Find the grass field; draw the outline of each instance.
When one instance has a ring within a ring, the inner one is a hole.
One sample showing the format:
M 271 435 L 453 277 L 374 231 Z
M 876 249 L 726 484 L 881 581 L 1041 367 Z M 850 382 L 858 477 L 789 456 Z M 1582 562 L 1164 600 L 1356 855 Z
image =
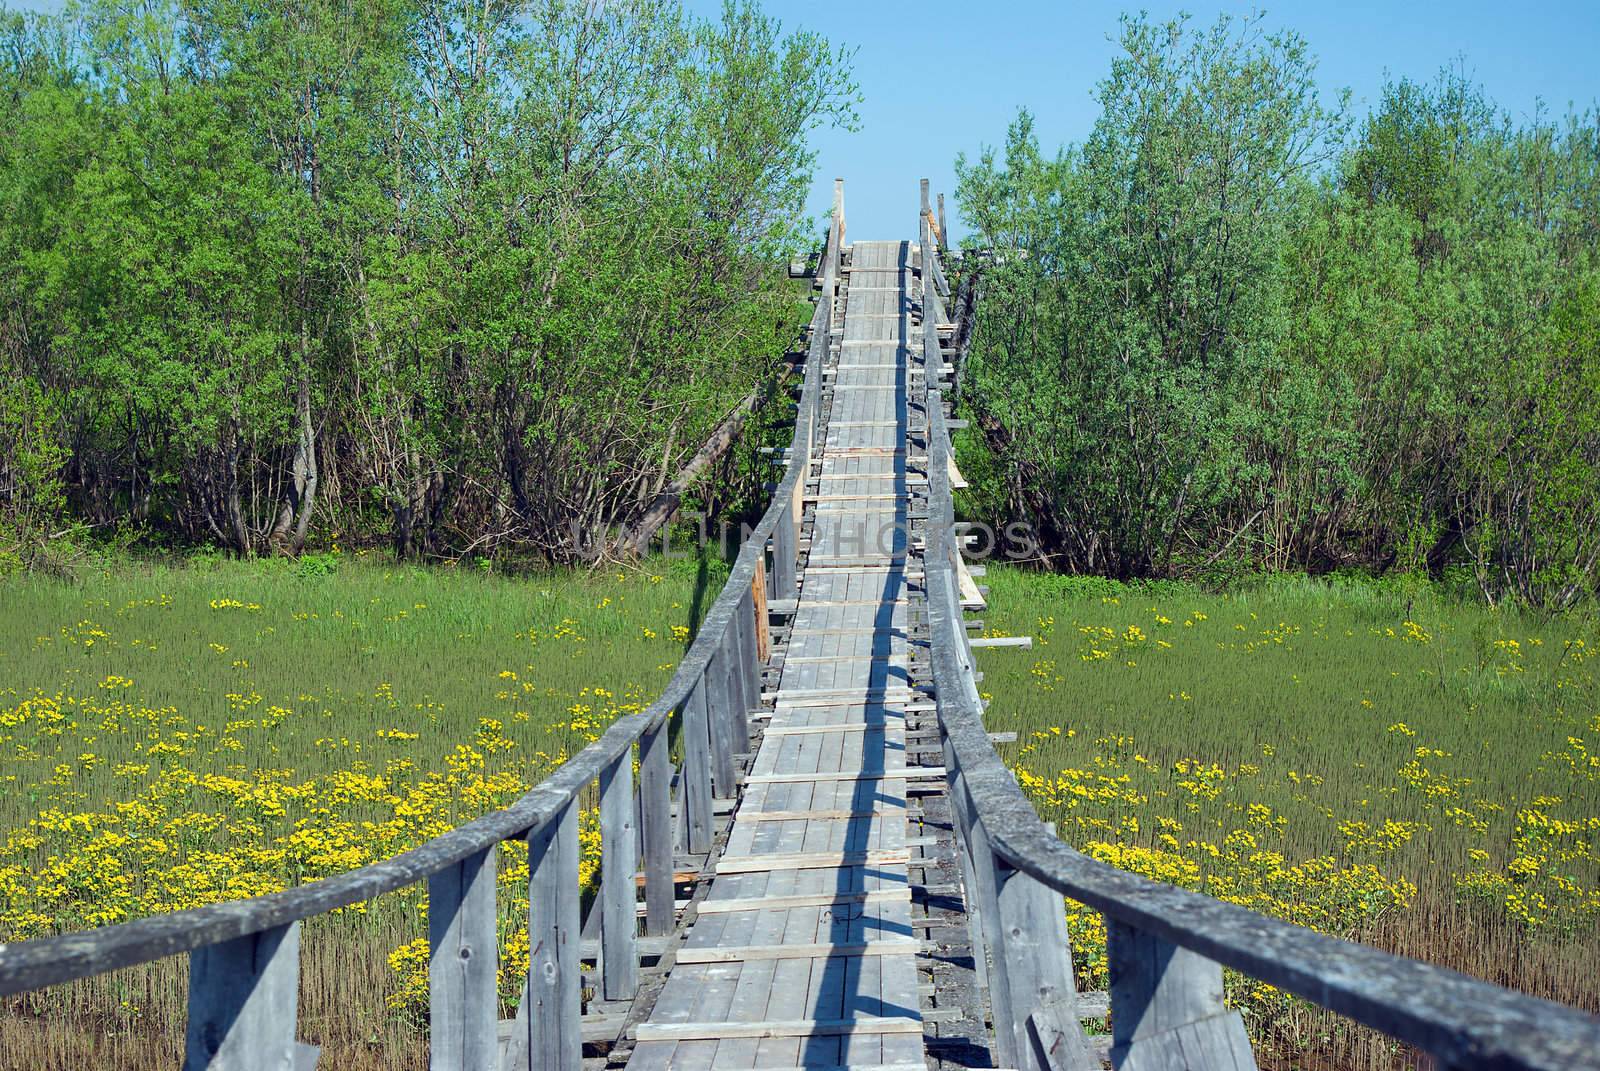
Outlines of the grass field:
M 1600 638 L 1593 615 L 1538 618 L 1447 598 L 1427 588 L 1281 578 L 1220 596 L 1173 584 L 1137 587 L 994 568 L 985 622 L 990 634 L 1036 636 L 1035 649 L 980 651 L 991 730 L 1018 730 L 1018 742 L 1000 749 L 1045 817 L 1081 850 L 1119 866 L 1330 932 L 1380 945 L 1590 1010 L 1600 1009 L 1600 765 Z M 1265 987 L 1232 978 L 1229 988 L 1259 1039 L 1342 1066 L 1385 1064 L 1389 1048 Z M 1097 913 L 1069 910 L 1080 982 L 1095 989 L 1105 986 L 1104 932 Z
M 1220 596 L 1177 585 L 1134 587 L 992 567 L 988 633 L 1037 636 L 1035 650 L 982 652 L 991 728 L 1021 734 L 1002 750 L 1044 815 L 1085 852 L 1138 872 L 1593 1010 L 1600 1004 L 1600 690 L 1595 617 L 1536 618 L 1448 599 L 1430 589 L 1279 579 Z M 721 586 L 723 570 L 683 561 L 636 571 L 513 578 L 325 557 L 300 562 L 133 564 L 71 584 L 42 579 L 6 580 L 0 596 L 0 942 L 283 888 L 391 855 L 519 795 L 618 714 L 640 708 L 668 680 L 696 616 Z M 425 903 L 420 888 L 306 924 L 300 1035 L 323 1046 L 327 1065 L 354 1069 L 423 1067 L 419 1014 L 425 1004 Z M 183 957 L 18 999 L 0 1017 L 0 1068 L 170 1067 L 181 1057 L 185 966 Z M 1385 1066 L 1394 1053 L 1268 988 L 1229 979 L 1272 1065 Z M 526 854 L 509 845 L 501 858 L 504 1013 L 525 968 Z M 1070 912 L 1081 984 L 1105 987 L 1104 932 L 1094 912 Z M 581 833 L 591 866 L 598 834 L 590 811 Z
M 7 579 L 0 594 L 0 943 L 281 889 L 385 858 L 517 797 L 618 715 L 643 708 L 669 679 L 697 614 L 717 595 L 726 570 L 697 562 L 647 563 L 641 571 L 508 578 L 459 570 L 400 568 L 331 555 L 307 560 L 129 565 L 70 584 L 44 579 Z M 425 1067 L 417 1017 L 426 1000 L 425 906 L 421 888 L 305 924 L 301 1037 L 324 1046 L 323 1067 Z M 183 957 L 24 997 L 0 1015 L 0 1068 L 172 1067 L 181 1059 L 186 964 Z M 510 845 L 500 860 L 504 994 L 509 999 L 526 969 L 526 850 Z M 582 823 L 585 852 L 593 856 L 599 833 L 591 811 Z

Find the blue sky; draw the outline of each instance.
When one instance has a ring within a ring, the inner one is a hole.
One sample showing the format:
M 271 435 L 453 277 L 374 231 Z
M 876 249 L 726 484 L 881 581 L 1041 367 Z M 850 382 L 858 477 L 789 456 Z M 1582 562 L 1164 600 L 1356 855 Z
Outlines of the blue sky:
M 810 211 L 826 212 L 834 176 L 845 177 L 847 227 L 852 238 L 914 238 L 918 178 L 929 177 L 955 215 L 953 159 L 960 150 L 974 157 L 983 144 L 998 144 L 1019 105 L 1031 108 L 1044 147 L 1083 140 L 1098 114 L 1092 91 L 1109 70 L 1120 13 L 1142 8 L 1159 21 L 1188 10 L 1198 25 L 1209 25 L 1224 11 L 1244 16 L 1264 4 L 1202 2 L 1013 2 L 1006 0 L 910 3 L 767 0 L 766 8 L 790 26 L 806 26 L 858 47 L 857 72 L 865 98 L 859 133 L 817 132 L 818 174 Z M 1266 5 L 1266 25 L 1299 31 L 1319 60 L 1319 82 L 1327 96 L 1348 86 L 1358 116 L 1378 97 L 1386 72 L 1428 80 L 1444 65 L 1461 58 L 1498 104 L 1516 115 L 1530 114 L 1539 98 L 1564 111 L 1569 101 L 1586 108 L 1600 98 L 1600 0 L 1556 2 L 1426 2 L 1347 0 L 1337 3 Z M 691 0 L 690 8 L 707 13 L 720 9 L 720 0 Z M 925 74 L 929 57 L 941 64 L 932 79 Z M 929 105 L 940 126 L 930 128 Z
M 1187 10 L 1199 25 L 1210 25 L 1222 11 L 1245 15 L 1262 4 L 1151 0 L 1144 3 L 977 0 L 906 3 L 875 0 L 766 0 L 766 8 L 790 27 L 810 27 L 858 49 L 856 67 L 864 96 L 859 132 L 817 131 L 818 171 L 810 211 L 820 216 L 829 206 L 833 176 L 846 178 L 847 221 L 852 238 L 914 237 L 917 179 L 926 176 L 954 208 L 954 157 L 999 142 L 1019 106 L 1029 106 L 1046 149 L 1085 138 L 1097 115 L 1093 89 L 1109 68 L 1121 11 L 1142 8 L 1161 21 Z M 1358 116 L 1377 98 L 1386 74 L 1428 80 L 1444 65 L 1461 59 L 1497 103 L 1517 116 L 1529 115 L 1540 98 L 1560 112 L 1570 103 L 1586 109 L 1600 96 L 1600 0 L 1408 2 L 1397 0 L 1344 0 L 1334 3 L 1266 5 L 1267 26 L 1294 29 L 1306 38 L 1319 63 L 1319 82 L 1327 95 L 1348 87 Z M 714 15 L 722 0 L 686 0 L 690 10 Z M 59 0 L 12 1 L 11 7 L 59 9 Z M 928 76 L 929 59 L 939 66 Z

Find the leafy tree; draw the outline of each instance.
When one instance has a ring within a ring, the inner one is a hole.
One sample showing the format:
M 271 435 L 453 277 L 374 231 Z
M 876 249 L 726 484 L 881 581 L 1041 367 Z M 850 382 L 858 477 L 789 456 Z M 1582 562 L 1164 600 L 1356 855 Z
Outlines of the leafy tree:
M 1123 575 L 1170 571 L 1178 557 L 1203 543 L 1205 529 L 1234 492 L 1243 464 L 1238 445 L 1250 421 L 1247 385 L 1261 373 L 1282 325 L 1273 285 L 1284 216 L 1296 189 L 1325 157 L 1340 119 L 1318 102 L 1305 45 L 1293 35 L 1265 35 L 1254 22 L 1223 19 L 1212 30 L 1193 33 L 1182 20 L 1159 27 L 1141 18 L 1123 20 L 1122 55 L 1098 90 L 1103 112 L 1085 146 L 1050 163 L 1042 161 L 1026 115 L 1012 128 L 1003 167 L 989 153 L 976 163 L 958 162 L 960 204 L 982 229 L 983 241 L 1003 247 L 1008 268 L 989 284 L 971 368 L 978 396 L 1013 431 L 1015 447 L 1038 462 L 1065 523 L 1062 554 L 1069 565 Z
M 1455 69 L 1430 84 L 1396 81 L 1352 140 L 1340 115 L 1317 104 L 1304 45 L 1223 20 L 1208 34 L 1129 21 L 1120 58 L 1100 91 L 1104 113 L 1085 145 L 1043 158 L 1025 113 L 1009 131 L 1003 164 L 992 153 L 960 166 L 962 206 L 994 254 L 974 341 L 973 400 L 1010 475 L 1011 503 L 1038 518 L 1059 566 L 1127 575 L 1171 574 L 1223 567 L 1427 569 L 1470 564 L 1486 594 L 1562 607 L 1594 591 L 1600 556 L 1600 409 L 1595 400 L 1596 193 L 1600 161 L 1595 113 L 1512 123 Z
M 811 33 L 787 33 L 751 5 L 730 3 L 717 20 L 692 19 L 667 0 L 492 0 L 307 0 L 86 0 L 57 17 L 5 15 L 0 107 L 0 257 L 15 286 L 0 298 L 0 374 L 19 388 L 3 434 L 52 442 L 6 470 L 14 486 L 60 487 L 60 495 L 15 491 L 0 509 L 74 513 L 96 526 L 134 525 L 247 553 L 301 550 L 319 521 L 333 531 L 387 532 L 401 555 L 487 554 L 502 546 L 565 558 L 639 509 L 788 345 L 800 312 L 778 269 L 809 234 L 800 213 L 813 159 L 805 140 L 816 124 L 853 122 L 849 56 Z

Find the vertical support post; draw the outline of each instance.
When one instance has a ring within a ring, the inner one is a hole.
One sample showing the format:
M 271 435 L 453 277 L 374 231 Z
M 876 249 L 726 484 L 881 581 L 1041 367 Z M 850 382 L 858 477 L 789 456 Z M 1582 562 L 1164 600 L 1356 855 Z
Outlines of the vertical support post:
M 789 600 L 796 598 L 796 530 L 793 521 L 793 503 L 785 505 L 774 527 L 773 542 L 773 588 L 778 599 Z
M 606 1000 L 629 1000 L 635 995 L 639 984 L 637 933 L 637 891 L 636 870 L 638 844 L 633 805 L 633 756 L 631 746 L 601 772 L 599 779 L 601 834 L 601 896 L 602 990 Z
M 754 653 L 757 664 L 757 693 L 752 710 L 759 706 L 761 675 L 758 669 L 769 659 L 768 608 L 769 603 L 767 575 L 764 554 L 756 557 L 756 565 L 751 587 L 755 648 Z
M 996 1023 L 996 1030 L 1012 1028 L 1020 1068 L 1030 1071 L 1063 1071 L 1070 1068 L 1086 1071 L 1093 1066 L 1080 1021 L 1062 896 L 1028 875 L 1014 869 L 997 859 L 998 915 L 1012 1015 L 1011 1024 Z
M 708 672 L 697 682 L 681 709 L 682 725 L 680 737 L 683 745 L 684 763 L 680 803 L 686 813 L 688 851 L 693 854 L 703 854 L 711 851 L 713 814 L 712 763 L 711 759 Z
M 843 188 L 844 180 L 840 177 L 835 179 L 833 206 L 833 219 L 835 223 L 835 232 L 838 239 L 837 248 L 830 249 L 830 253 L 833 258 L 833 267 L 838 267 L 842 253 L 842 248 L 845 242 L 845 226 Z
M 946 229 L 945 202 L 944 194 L 942 192 L 937 195 L 937 220 L 940 245 L 945 248 L 949 248 L 949 241 Z
M 711 766 L 715 797 L 723 799 L 735 798 L 737 775 L 731 713 L 740 700 L 735 691 L 731 674 L 734 667 L 727 632 L 734 627 L 732 622 L 724 622 L 722 635 L 713 651 L 703 680 L 705 691 L 711 747 Z
M 1113 1044 L 1110 1058 L 1117 1071 L 1176 1066 L 1254 1068 L 1254 1061 L 1241 1016 L 1224 1008 L 1222 966 L 1206 957 L 1107 917 L 1106 921 Z
M 640 737 L 640 804 L 645 882 L 645 932 L 650 935 L 670 934 L 674 926 L 673 836 L 670 793 L 672 773 L 667 723 L 664 719 L 659 726 L 645 731 Z
M 962 855 L 966 895 L 965 900 L 980 983 L 988 989 L 993 1020 L 996 1025 L 996 1053 L 1000 1067 L 1018 1068 L 1014 1031 L 1007 1028 L 1014 1020 L 1003 950 L 1003 936 L 999 925 L 996 863 L 981 822 L 973 812 L 964 776 L 958 773 L 951 786 L 951 796 L 964 849 Z M 979 959 L 987 954 L 987 961 Z
M 742 686 L 744 700 L 736 715 L 735 740 L 741 745 L 740 750 L 747 753 L 751 751 L 752 736 L 750 715 L 761 706 L 762 661 L 758 655 L 757 630 L 757 614 L 753 592 L 746 592 L 740 602 L 736 619 L 738 626 L 734 634 L 737 674 Z
M 200 948 L 191 953 L 184 1071 L 287 1071 L 295 1067 L 299 953 L 299 922 L 294 922 Z
M 798 556 L 804 516 L 804 496 L 811 460 L 809 440 L 801 457 L 790 460 L 792 464 L 801 466 L 800 474 L 793 484 L 791 501 L 787 512 L 794 539 L 792 560 L 798 565 Z M 816 424 L 820 420 L 821 378 L 820 369 L 817 376 L 818 389 L 814 393 L 815 402 L 819 409 L 809 427 L 808 438 L 815 435 Z M 795 593 L 786 588 L 786 598 L 795 598 Z
M 498 994 L 497 990 L 498 954 L 496 892 L 497 848 L 491 846 L 429 877 L 429 929 L 430 1071 L 494 1071 L 500 1061 L 497 1028 Z
M 527 1064 L 523 1065 L 507 1060 L 510 1067 L 528 1066 L 535 1071 L 582 1071 L 579 939 L 580 928 L 578 815 L 575 803 L 568 801 L 558 817 L 529 833 L 530 902 L 529 913 L 530 970 L 526 1037 L 515 1039 L 525 1045 Z

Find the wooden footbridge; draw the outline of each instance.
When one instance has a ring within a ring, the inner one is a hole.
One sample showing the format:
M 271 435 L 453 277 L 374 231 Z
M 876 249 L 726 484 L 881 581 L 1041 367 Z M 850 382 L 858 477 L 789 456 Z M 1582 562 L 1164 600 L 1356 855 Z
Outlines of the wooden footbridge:
M 429 890 L 430 1065 L 434 1071 L 789 1069 L 900 1071 L 965 1067 L 1253 1070 L 1244 1023 L 1222 997 L 1227 966 L 1383 1031 L 1448 1067 L 1600 1068 L 1600 1023 L 1580 1013 L 1106 867 L 1075 852 L 1040 821 L 990 744 L 963 612 L 983 604 L 963 558 L 950 495 L 953 480 L 945 388 L 954 366 L 942 240 L 924 185 L 918 241 L 846 242 L 841 185 L 817 275 L 818 295 L 786 474 L 664 695 L 645 712 L 623 718 L 519 802 L 392 859 L 287 892 L 0 948 L 0 995 L 29 990 L 177 954 L 190 956 L 186 1069 L 300 1071 L 318 1066 L 318 1049 L 296 1039 L 299 921 L 425 880 Z M 528 842 L 530 970 L 514 1020 L 499 1021 L 495 868 L 499 844 L 515 838 Z M 1103 912 L 1107 923 L 1110 993 L 1076 992 L 1062 907 L 1065 895 Z M 598 890 L 579 890 L 578 809 L 598 798 L 603 851 Z

